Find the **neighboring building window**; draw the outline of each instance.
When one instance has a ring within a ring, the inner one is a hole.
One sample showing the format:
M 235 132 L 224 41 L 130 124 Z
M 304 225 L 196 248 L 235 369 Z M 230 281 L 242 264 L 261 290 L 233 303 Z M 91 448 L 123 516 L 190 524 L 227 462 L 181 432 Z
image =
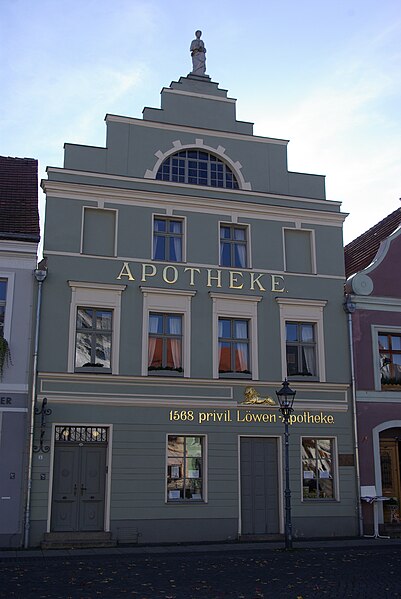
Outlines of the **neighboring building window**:
M 159 372 L 163 374 L 183 374 L 182 361 L 182 315 L 173 314 L 149 313 L 149 320 L 148 362 L 148 369 L 151 374 Z
M 199 436 L 174 436 L 168 435 L 168 442 L 167 469 L 167 498 L 168 502 L 193 501 L 200 501 L 204 499 L 203 488 L 203 438 Z
M 246 268 L 247 264 L 247 236 L 246 227 L 225 224 L 220 226 L 220 265 L 225 266 L 241 268 Z
M 219 375 L 251 375 L 250 362 L 248 321 L 243 319 L 219 318 L 218 323 L 219 361 Z
M 5 313 L 6 306 L 7 284 L 7 280 L 3 279 L 0 279 L 0 336 L 3 337 L 4 335 L 4 331 Z
M 234 189 L 239 189 L 238 181 L 229 167 L 214 155 L 204 151 L 196 150 L 183 150 L 166 159 L 160 167 L 156 175 L 156 179 L 165 181 Z
M 334 476 L 334 439 L 309 438 L 302 438 L 302 469 L 303 491 L 303 499 L 335 499 Z
M 112 310 L 88 307 L 77 307 L 76 332 L 75 361 L 76 369 L 90 369 L 102 371 L 111 370 L 112 320 Z
M 381 371 L 381 384 L 384 389 L 387 386 L 396 386 L 401 387 L 401 334 L 395 334 L 391 333 L 379 332 L 378 337 Z
M 182 262 L 183 244 L 183 221 L 178 219 L 155 217 L 154 219 L 153 236 L 153 259 L 174 262 Z
M 313 377 L 317 375 L 316 366 L 316 356 L 315 325 L 312 323 L 292 322 L 286 322 L 286 346 L 287 376 L 311 376 Z

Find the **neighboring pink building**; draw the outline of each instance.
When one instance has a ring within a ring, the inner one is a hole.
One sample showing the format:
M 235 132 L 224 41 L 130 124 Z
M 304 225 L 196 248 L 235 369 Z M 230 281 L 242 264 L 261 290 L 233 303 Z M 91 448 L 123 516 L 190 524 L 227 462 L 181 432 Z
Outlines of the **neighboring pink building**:
M 371 494 L 366 487 L 375 487 L 376 495 L 392 498 L 377 503 L 380 528 L 389 534 L 401 531 L 400 509 L 401 503 L 401 282 L 401 208 L 399 208 L 345 247 L 345 262 L 347 281 L 347 300 L 346 305 L 352 325 L 352 336 L 354 359 L 354 377 L 359 451 L 361 496 Z M 362 502 L 364 533 L 372 532 L 373 509 L 367 502 Z

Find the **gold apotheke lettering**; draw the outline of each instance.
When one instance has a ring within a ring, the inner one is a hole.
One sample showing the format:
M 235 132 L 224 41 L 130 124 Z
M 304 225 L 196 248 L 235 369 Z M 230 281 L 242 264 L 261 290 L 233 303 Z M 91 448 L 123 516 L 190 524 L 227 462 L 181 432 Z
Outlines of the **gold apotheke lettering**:
M 178 284 L 183 285 L 195 286 L 196 284 L 218 289 L 225 288 L 236 290 L 255 290 L 264 292 L 268 289 L 274 293 L 282 293 L 286 292 L 284 279 L 282 275 L 235 270 L 226 270 L 206 268 L 182 267 L 171 264 L 164 265 L 149 263 L 135 263 L 123 262 L 116 279 L 121 280 L 136 281 L 137 277 L 141 282 L 147 282 L 159 274 L 165 283 L 172 285 Z

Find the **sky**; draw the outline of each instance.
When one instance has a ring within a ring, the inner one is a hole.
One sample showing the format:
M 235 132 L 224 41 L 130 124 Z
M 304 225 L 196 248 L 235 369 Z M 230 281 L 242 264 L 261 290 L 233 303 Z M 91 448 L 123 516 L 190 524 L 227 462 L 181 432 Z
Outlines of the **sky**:
M 196 2 L 163 0 L 0 0 L 0 156 L 34 157 L 39 160 L 39 178 L 46 178 L 46 166 L 63 166 L 63 146 L 65 142 L 104 146 L 106 130 L 104 119 L 106 113 L 141 118 L 144 106 L 160 107 L 160 90 L 192 70 L 189 46 L 196 30 L 201 28 L 207 51 L 207 74 L 237 100 L 237 119 L 254 122 L 255 135 L 288 140 L 288 170 L 326 175 L 326 199 L 341 202 L 342 211 L 349 214 L 344 225 L 344 242 L 348 243 L 401 205 L 401 0 L 204 0 Z M 41 220 L 43 225 L 45 197 L 40 190 L 39 197 Z

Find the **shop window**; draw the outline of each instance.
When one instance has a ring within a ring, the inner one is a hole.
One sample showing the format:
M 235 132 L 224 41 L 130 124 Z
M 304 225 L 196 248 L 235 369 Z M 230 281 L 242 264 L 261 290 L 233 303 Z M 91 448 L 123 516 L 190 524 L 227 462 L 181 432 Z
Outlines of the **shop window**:
M 110 372 L 111 368 L 112 328 L 113 311 L 107 309 L 88 307 L 77 307 L 76 332 L 75 359 L 75 369 L 80 369 L 106 372 Z
M 168 435 L 167 463 L 167 502 L 191 502 L 204 500 L 204 438 L 199 436 L 176 436 Z
M 336 490 L 335 487 L 335 476 L 334 469 L 335 465 L 334 448 L 334 439 L 324 438 L 302 438 L 302 474 L 303 500 L 326 499 L 335 499 Z
M 316 362 L 315 323 L 287 322 L 286 323 L 286 348 L 287 376 L 317 377 Z
M 381 383 L 382 390 L 401 390 L 401 334 L 378 332 L 378 343 L 380 359 Z
M 153 222 L 153 259 L 157 260 L 173 262 L 179 262 L 183 261 L 183 221 L 180 219 L 167 218 L 155 216 Z
M 247 268 L 247 228 L 242 226 L 227 224 L 220 224 L 220 265 L 223 266 L 239 268 Z
M 218 323 L 219 362 L 219 376 L 240 376 L 251 377 L 249 344 L 250 346 L 249 333 L 249 325 L 248 320 L 228 318 L 219 318 Z
M 182 362 L 182 316 L 177 314 L 149 313 L 148 366 L 149 374 L 155 374 L 159 373 L 165 375 L 171 374 L 178 375 L 182 375 L 183 371 Z
M 156 179 L 166 181 L 233 189 L 239 189 L 238 182 L 234 174 L 226 164 L 211 153 L 195 149 L 193 150 L 183 150 L 167 158 L 161 165 L 156 175 Z

